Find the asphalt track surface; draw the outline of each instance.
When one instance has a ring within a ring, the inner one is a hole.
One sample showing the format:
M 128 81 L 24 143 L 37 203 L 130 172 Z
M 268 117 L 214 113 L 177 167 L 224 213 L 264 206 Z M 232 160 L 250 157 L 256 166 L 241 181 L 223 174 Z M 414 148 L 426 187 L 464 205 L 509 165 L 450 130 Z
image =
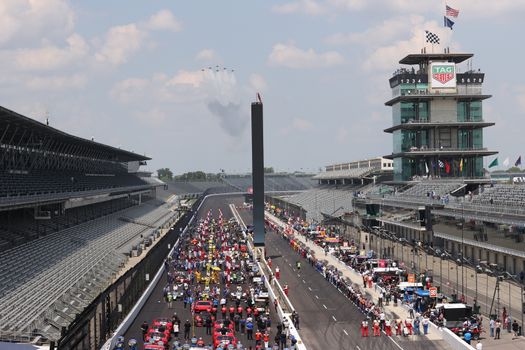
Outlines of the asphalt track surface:
M 423 337 L 417 337 L 413 336 L 406 338 L 396 336 L 388 337 L 383 334 L 379 337 L 362 338 L 360 332 L 360 324 L 364 316 L 355 305 L 341 293 L 304 259 L 294 252 L 287 241 L 273 231 L 268 230 L 266 234 L 266 255 L 271 258 L 273 267 L 279 266 L 281 272 L 280 285 L 289 284 L 289 297 L 300 318 L 300 335 L 308 349 L 339 349 L 344 350 L 355 349 L 360 350 L 375 349 L 410 350 L 421 349 L 430 350 L 447 349 L 446 344 L 442 341 L 430 341 Z M 247 225 L 252 223 L 251 210 L 238 210 L 241 217 Z M 301 262 L 301 270 L 297 271 L 295 264 L 300 258 Z M 368 334 L 372 334 L 371 327 Z
M 142 333 L 140 327 L 145 320 L 151 325 L 154 319 L 162 317 L 171 317 L 175 311 L 181 320 L 181 331 L 178 339 L 183 339 L 183 325 L 187 318 L 191 321 L 191 312 L 189 306 L 185 310 L 183 302 L 178 300 L 173 303 L 173 308 L 169 309 L 163 297 L 163 289 L 167 282 L 166 273 L 164 273 L 161 279 L 148 299 L 140 312 L 129 329 L 124 335 L 126 341 L 132 338 L 139 340 L 139 349 L 143 350 Z M 195 223 L 201 218 L 205 217 L 211 208 L 213 218 L 218 218 L 218 210 L 221 209 L 224 220 L 229 220 L 233 215 L 228 205 L 233 202 L 242 203 L 241 199 L 235 200 L 231 197 L 220 196 L 222 197 L 212 197 L 206 200 L 197 214 Z M 211 336 L 205 334 L 205 327 L 194 327 L 196 337 L 202 337 L 206 344 L 212 344 Z M 272 322 L 272 331 L 269 336 L 272 343 L 275 336 L 275 326 L 277 323 L 277 317 L 272 306 L 270 308 L 270 314 Z M 247 340 L 246 335 L 236 331 L 235 335 L 241 342 L 245 346 L 253 346 L 255 349 L 255 341 Z M 174 342 L 173 337 L 170 341 L 170 345 Z M 221 318 L 220 313 L 217 314 L 218 318 Z

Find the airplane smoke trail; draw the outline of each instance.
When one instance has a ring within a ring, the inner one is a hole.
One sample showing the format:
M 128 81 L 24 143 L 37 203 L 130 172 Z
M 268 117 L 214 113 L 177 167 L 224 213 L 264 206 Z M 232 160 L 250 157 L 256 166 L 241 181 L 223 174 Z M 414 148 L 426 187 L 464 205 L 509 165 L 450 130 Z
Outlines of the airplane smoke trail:
M 238 85 L 234 72 L 223 67 L 216 66 L 207 68 L 202 70 L 203 78 L 202 87 L 206 93 L 207 99 L 206 104 L 209 111 L 214 115 L 218 117 L 220 126 L 231 136 L 235 137 L 241 135 L 247 125 L 248 119 L 248 111 L 242 107 L 241 100 L 241 90 Z

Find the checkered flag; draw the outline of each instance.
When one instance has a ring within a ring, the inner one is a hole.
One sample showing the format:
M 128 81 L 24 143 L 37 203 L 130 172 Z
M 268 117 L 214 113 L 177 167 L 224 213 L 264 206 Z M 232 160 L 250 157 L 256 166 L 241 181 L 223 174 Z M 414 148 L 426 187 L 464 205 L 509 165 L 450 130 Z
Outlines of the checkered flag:
M 430 42 L 432 44 L 439 44 L 440 42 L 440 41 L 439 37 L 435 34 L 427 30 L 426 31 L 426 42 Z

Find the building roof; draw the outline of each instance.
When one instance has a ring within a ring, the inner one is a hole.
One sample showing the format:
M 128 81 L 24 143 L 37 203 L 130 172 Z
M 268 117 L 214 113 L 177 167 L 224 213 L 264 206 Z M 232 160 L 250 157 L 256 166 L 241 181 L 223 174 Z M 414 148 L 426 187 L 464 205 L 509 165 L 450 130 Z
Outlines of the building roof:
M 420 101 L 437 99 L 441 98 L 443 99 L 448 98 L 452 98 L 457 100 L 468 101 L 478 101 L 487 99 L 493 96 L 490 95 L 478 94 L 462 94 L 452 93 L 448 94 L 444 93 L 440 94 L 436 93 L 426 93 L 422 94 L 411 94 L 399 95 L 384 103 L 387 106 L 392 106 L 397 103 L 403 101 Z
M 400 64 L 413 65 L 418 64 L 422 62 L 433 61 L 447 61 L 456 63 L 460 63 L 474 56 L 472 54 L 458 53 L 426 53 L 424 54 L 409 54 L 399 61 Z
M 419 149 L 411 151 L 396 153 L 390 155 L 386 155 L 385 158 L 392 159 L 400 157 L 411 158 L 418 158 L 432 156 L 446 157 L 447 156 L 456 157 L 465 156 L 488 156 L 498 154 L 498 151 L 491 151 L 486 148 L 474 149 L 453 149 L 445 148 L 443 149 Z
M 434 128 L 448 128 L 453 127 L 470 128 L 474 129 L 487 127 L 495 125 L 495 122 L 474 121 L 470 121 L 460 122 L 456 121 L 446 122 L 421 122 L 415 121 L 411 122 L 399 124 L 383 130 L 384 132 L 391 133 L 397 130 L 403 129 L 404 130 L 412 130 Z
M 0 106 L 0 143 L 15 145 L 23 145 L 27 143 L 38 144 L 41 146 L 45 139 L 52 139 L 55 143 L 71 145 L 73 144 L 81 148 L 94 150 L 97 155 L 94 158 L 119 162 L 142 161 L 152 159 L 145 156 L 93 141 L 72 135 L 10 110 Z M 70 151 L 73 156 L 75 151 Z

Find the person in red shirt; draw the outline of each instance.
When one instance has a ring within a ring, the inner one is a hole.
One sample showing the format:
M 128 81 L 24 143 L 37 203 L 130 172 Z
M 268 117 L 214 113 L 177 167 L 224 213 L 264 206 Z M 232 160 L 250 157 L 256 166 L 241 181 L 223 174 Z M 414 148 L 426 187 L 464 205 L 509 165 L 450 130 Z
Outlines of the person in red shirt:
M 368 337 L 369 333 L 368 328 L 368 321 L 366 319 L 361 322 L 361 333 L 362 337 Z
M 373 332 L 374 336 L 380 336 L 380 325 L 379 320 L 374 320 L 373 325 Z
M 259 331 L 258 330 L 255 334 L 256 345 L 260 345 L 261 343 L 262 337 L 262 333 Z
M 269 347 L 269 335 L 266 331 L 263 336 L 264 347 L 265 349 Z

